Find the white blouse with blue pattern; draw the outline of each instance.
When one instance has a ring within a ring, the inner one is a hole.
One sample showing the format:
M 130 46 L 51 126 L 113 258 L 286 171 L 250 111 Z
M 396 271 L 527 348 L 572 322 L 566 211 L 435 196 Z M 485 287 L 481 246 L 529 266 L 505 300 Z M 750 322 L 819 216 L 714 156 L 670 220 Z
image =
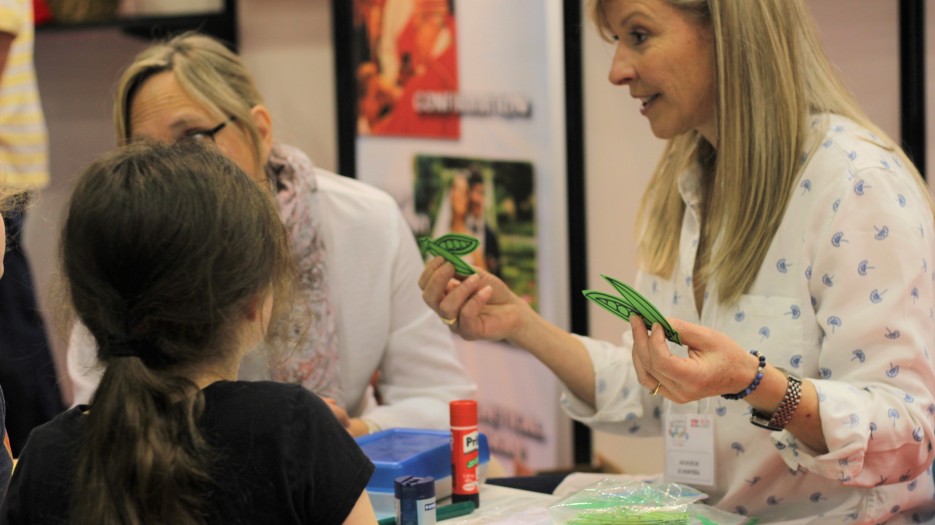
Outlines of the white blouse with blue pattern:
M 771 432 L 749 424 L 749 404 L 712 397 L 687 407 L 652 397 L 637 382 L 630 354 L 632 335 L 626 331 L 622 347 L 583 337 L 596 371 L 596 411 L 566 391 L 561 404 L 571 416 L 599 430 L 635 435 L 659 435 L 662 415 L 676 408 L 709 412 L 716 423 L 716 487 L 698 487 L 712 496 L 707 502 L 728 511 L 759 517 L 761 523 L 921 523 L 933 519 L 935 490 L 931 469 L 935 436 L 935 369 L 930 351 L 935 342 L 935 223 L 928 201 L 896 155 L 867 130 L 846 118 L 831 116 L 814 120 L 815 130 L 825 129 L 826 138 L 807 163 L 754 285 L 737 303 L 726 308 L 706 293 L 700 319 L 696 310 L 691 279 L 700 231 L 695 210 L 701 198 L 697 173 L 687 173 L 680 179 L 680 191 L 687 207 L 682 226 L 678 268 L 671 279 L 639 273 L 635 286 L 665 314 L 723 331 L 744 347 L 765 354 L 769 362 L 811 380 L 818 392 L 822 428 L 830 452 L 818 455 L 787 431 Z M 673 352 L 685 355 L 685 348 L 671 344 Z

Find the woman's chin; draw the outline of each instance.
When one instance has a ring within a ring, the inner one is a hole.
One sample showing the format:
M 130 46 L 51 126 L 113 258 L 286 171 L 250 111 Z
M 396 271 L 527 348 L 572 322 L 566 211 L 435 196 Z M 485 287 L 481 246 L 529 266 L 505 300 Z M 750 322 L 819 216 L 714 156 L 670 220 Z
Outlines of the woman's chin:
M 677 135 L 670 128 L 659 126 L 653 125 L 651 122 L 651 129 L 654 136 L 659 139 L 664 140 L 668 140 L 673 138 Z

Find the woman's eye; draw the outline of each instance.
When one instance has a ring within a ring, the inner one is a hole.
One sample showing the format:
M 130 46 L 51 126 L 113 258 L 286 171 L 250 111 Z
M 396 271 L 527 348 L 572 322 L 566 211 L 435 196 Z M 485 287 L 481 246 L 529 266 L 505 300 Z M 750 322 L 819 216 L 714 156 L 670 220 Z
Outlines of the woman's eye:
M 199 129 L 191 130 L 184 133 L 183 138 L 187 139 L 200 140 L 210 138 L 209 130 Z
M 648 36 L 645 32 L 641 31 L 632 31 L 630 34 L 632 41 L 636 44 L 640 44 L 644 43 Z

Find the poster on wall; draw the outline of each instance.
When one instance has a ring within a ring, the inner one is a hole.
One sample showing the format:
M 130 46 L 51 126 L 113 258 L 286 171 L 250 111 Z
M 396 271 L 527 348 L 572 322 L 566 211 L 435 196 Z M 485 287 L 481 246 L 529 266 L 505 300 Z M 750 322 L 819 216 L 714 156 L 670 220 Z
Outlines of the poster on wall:
M 458 92 L 458 57 L 456 16 L 451 0 L 355 0 L 353 10 L 353 69 L 356 73 L 357 86 L 357 130 L 360 135 L 402 136 L 457 139 L 460 135 L 460 117 L 457 112 L 429 110 L 435 97 Z
M 469 264 L 500 276 L 509 287 L 550 321 L 569 328 L 569 269 L 563 2 L 525 0 L 354 0 L 349 9 L 337 0 L 334 5 L 339 66 L 339 119 L 346 127 L 340 138 L 342 170 L 382 189 L 395 197 L 415 235 L 436 237 L 449 232 L 465 233 L 478 239 L 480 247 L 464 258 Z M 500 342 L 467 342 L 454 335 L 461 359 L 478 384 L 480 428 L 488 437 L 491 450 L 507 475 L 520 475 L 572 465 L 571 423 L 559 408 L 560 386 L 552 373 L 525 352 Z M 354 154 L 346 164 L 348 149 Z

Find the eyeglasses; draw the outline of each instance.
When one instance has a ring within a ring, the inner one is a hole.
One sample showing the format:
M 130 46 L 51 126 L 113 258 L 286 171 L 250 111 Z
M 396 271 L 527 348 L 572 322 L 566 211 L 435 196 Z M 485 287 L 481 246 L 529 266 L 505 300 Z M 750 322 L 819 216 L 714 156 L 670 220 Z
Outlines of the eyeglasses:
M 228 125 L 226 124 L 237 121 L 236 116 L 230 116 L 229 118 L 211 129 L 205 130 L 194 130 L 186 133 L 182 138 L 182 140 L 192 140 L 204 142 L 209 141 L 213 143 L 215 142 L 215 136 Z

